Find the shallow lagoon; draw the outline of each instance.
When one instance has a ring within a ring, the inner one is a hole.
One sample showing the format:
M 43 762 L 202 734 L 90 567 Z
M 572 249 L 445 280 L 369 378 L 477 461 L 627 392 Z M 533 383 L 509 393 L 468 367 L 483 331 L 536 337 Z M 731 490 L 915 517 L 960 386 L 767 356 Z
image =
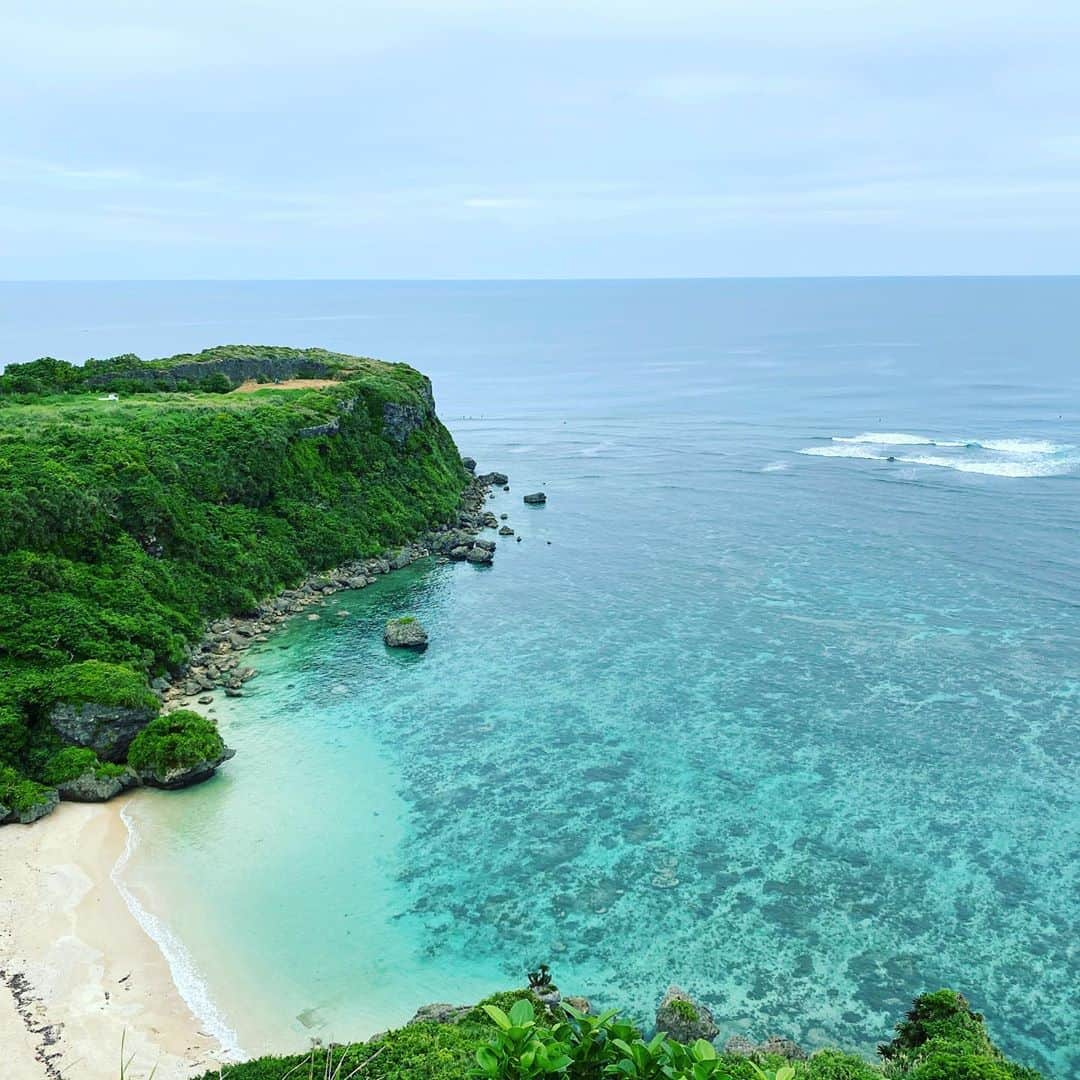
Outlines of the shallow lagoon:
M 1064 1078 L 1077 1069 L 1078 927 L 1080 607 L 1080 382 L 1060 318 L 1080 289 L 1075 282 L 900 281 L 423 286 L 235 286 L 236 323 L 181 333 L 161 314 L 175 299 L 129 300 L 147 321 L 110 351 L 164 352 L 238 337 L 310 344 L 315 313 L 320 344 L 407 359 L 433 374 L 440 408 L 464 451 L 510 473 L 513 489 L 493 502 L 524 539 L 500 541 L 494 568 L 424 565 L 336 599 L 351 615 L 297 622 L 263 649 L 249 697 L 217 706 L 237 757 L 213 783 L 191 792 L 140 797 L 132 806 L 140 844 L 127 874 L 135 890 L 167 919 L 245 1049 L 302 1044 L 310 1034 L 347 1039 L 405 1019 L 426 1000 L 472 1000 L 547 959 L 561 985 L 648 1017 L 670 980 L 704 997 L 728 1032 L 785 1032 L 812 1046 L 827 1040 L 871 1051 L 916 991 L 945 984 L 967 991 L 1008 1053 Z M 406 610 L 422 617 L 433 642 L 423 657 L 389 654 L 380 641 L 382 621 Z M 213 324 L 215 296 L 177 284 Z M 549 505 L 527 509 L 520 494 L 544 485 Z

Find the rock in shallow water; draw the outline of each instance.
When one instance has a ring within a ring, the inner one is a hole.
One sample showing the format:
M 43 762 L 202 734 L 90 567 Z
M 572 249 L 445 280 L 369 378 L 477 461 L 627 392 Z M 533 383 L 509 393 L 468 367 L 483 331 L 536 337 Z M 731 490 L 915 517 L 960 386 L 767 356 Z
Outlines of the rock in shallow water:
M 410 616 L 389 620 L 386 624 L 384 630 L 384 643 L 389 647 L 398 648 L 424 649 L 428 643 L 428 635 L 418 620 Z
M 537 492 L 535 493 L 528 494 L 523 497 L 524 504 L 535 505 L 540 505 L 546 503 L 546 494 L 542 492 Z
M 138 774 L 140 781 L 147 786 L 170 789 L 186 787 L 202 782 L 210 778 L 221 764 L 235 756 L 235 750 L 223 746 L 221 753 L 214 760 L 200 761 L 189 766 L 172 768 L 144 770 Z
M 678 986 L 672 985 L 668 989 L 657 1011 L 655 1024 L 656 1030 L 664 1032 L 677 1041 L 683 1043 L 691 1043 L 699 1039 L 710 1041 L 716 1037 L 718 1030 L 710 1011 L 692 998 Z

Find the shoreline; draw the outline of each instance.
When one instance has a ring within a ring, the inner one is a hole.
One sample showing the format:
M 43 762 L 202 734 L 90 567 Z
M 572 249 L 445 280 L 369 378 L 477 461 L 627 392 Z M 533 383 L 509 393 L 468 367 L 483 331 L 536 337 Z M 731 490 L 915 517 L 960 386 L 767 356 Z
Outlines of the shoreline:
M 50 817 L 50 825 L 7 826 L 0 840 L 0 986 L 0 1045 L 4 1045 L 11 1080 L 116 1080 L 120 1072 L 121 1046 L 131 1080 L 142 1080 L 155 1069 L 155 1080 L 188 1080 L 227 1061 L 228 1053 L 192 1009 L 178 987 L 167 956 L 132 911 L 116 879 L 130 853 L 130 834 L 121 813 L 128 799 L 99 804 L 63 803 Z
M 124 873 L 140 842 L 128 809 L 134 791 L 100 802 L 61 802 L 45 821 L 0 829 L 0 1041 L 12 1080 L 117 1080 L 123 1055 L 129 1080 L 187 1080 L 246 1057 L 237 1036 L 219 1010 L 183 943 L 124 881 Z M 365 587 L 381 576 L 426 557 L 471 561 L 490 564 L 495 543 L 475 541 L 480 532 L 498 524 L 484 508 L 491 486 L 507 483 L 503 473 L 470 476 L 455 523 L 443 525 L 386 555 L 309 575 L 301 584 L 262 602 L 252 616 L 216 620 L 193 646 L 189 663 L 173 677 L 156 681 L 163 712 L 196 704 L 196 700 L 222 690 L 229 696 L 242 696 L 242 686 L 256 671 L 239 666 L 242 656 L 276 629 L 340 591 Z
M 499 519 L 483 509 L 493 485 L 508 489 L 508 477 L 500 471 L 477 475 L 470 472 L 469 481 L 461 494 L 456 521 L 439 526 L 381 556 L 360 559 L 334 568 L 310 573 L 299 584 L 262 600 L 250 616 L 224 616 L 209 623 L 201 637 L 192 645 L 187 663 L 176 673 L 153 680 L 151 685 L 161 700 L 162 712 L 211 704 L 210 695 L 221 689 L 229 697 L 243 696 L 243 685 L 257 674 L 257 670 L 240 662 L 252 646 L 266 642 L 270 634 L 308 609 L 321 606 L 329 596 L 342 591 L 364 589 L 379 577 L 429 557 L 491 565 L 496 543 L 476 539 L 483 530 L 499 528 Z M 306 617 L 317 620 L 320 616 L 313 612 Z
M 201 1033 L 211 1036 L 221 1049 L 221 1058 L 228 1060 L 242 1060 L 247 1056 L 240 1046 L 236 1032 L 231 1028 L 214 1001 L 206 984 L 182 940 L 170 930 L 165 920 L 147 908 L 123 880 L 124 871 L 138 846 L 138 833 L 128 810 L 130 799 L 125 799 L 119 806 L 119 815 L 127 833 L 124 849 L 109 872 L 110 879 L 122 898 L 131 917 L 158 949 L 168 968 L 173 985 L 199 1025 Z

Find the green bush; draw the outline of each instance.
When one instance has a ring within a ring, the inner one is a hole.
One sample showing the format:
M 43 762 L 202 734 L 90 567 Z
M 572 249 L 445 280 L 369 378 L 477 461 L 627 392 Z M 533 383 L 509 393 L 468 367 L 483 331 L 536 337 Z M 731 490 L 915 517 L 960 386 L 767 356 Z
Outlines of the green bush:
M 92 749 L 69 746 L 58 751 L 49 758 L 40 772 L 42 781 L 52 787 L 75 779 L 89 772 L 102 779 L 118 777 L 124 774 L 125 770 L 123 766 L 101 762 Z
M 124 665 L 94 660 L 87 660 L 60 668 L 52 675 L 50 685 L 53 697 L 58 701 L 157 710 L 158 700 L 149 687 L 145 676 Z
M 0 765 L 13 765 L 21 759 L 29 740 L 29 733 L 19 712 L 14 707 L 0 705 Z
M 0 766 L 0 805 L 17 812 L 22 812 L 45 801 L 51 788 L 26 778 L 9 766 Z
M 128 763 L 135 771 L 162 774 L 173 770 L 189 768 L 202 762 L 218 760 L 224 748 L 224 743 L 216 727 L 212 722 L 191 710 L 178 710 L 155 718 L 135 737 L 128 751 Z
M 879 1047 L 879 1053 L 884 1060 L 904 1062 L 912 1059 L 913 1053 L 932 1040 L 938 1040 L 979 1053 L 988 1053 L 993 1048 L 985 1029 L 982 1015 L 973 1011 L 964 996 L 947 988 L 917 996 L 912 1007 L 895 1028 L 896 1035 L 890 1042 Z
M 815 1052 L 800 1069 L 801 1074 L 808 1080 L 880 1080 L 881 1075 L 880 1071 L 862 1058 L 833 1049 L 825 1049 Z

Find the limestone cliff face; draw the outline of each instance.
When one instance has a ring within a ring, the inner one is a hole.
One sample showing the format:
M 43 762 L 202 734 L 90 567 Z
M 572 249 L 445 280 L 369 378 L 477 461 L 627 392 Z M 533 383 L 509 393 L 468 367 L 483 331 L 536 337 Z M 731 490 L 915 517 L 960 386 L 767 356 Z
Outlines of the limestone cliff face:
M 146 366 L 123 371 L 121 376 L 126 380 L 134 380 L 148 384 L 158 384 L 164 389 L 174 389 L 182 382 L 198 382 L 212 375 L 221 374 L 236 384 L 252 379 L 262 378 L 275 381 L 297 378 L 335 378 L 338 373 L 329 365 L 309 357 L 229 356 L 214 359 L 175 363 L 166 368 Z M 116 379 L 115 373 L 91 377 L 88 381 L 90 385 L 108 386 Z
M 119 762 L 124 760 L 131 742 L 153 717 L 153 711 L 145 708 L 131 708 L 90 703 L 58 702 L 49 709 L 48 719 L 54 730 L 68 744 L 92 749 L 102 761 Z
M 383 434 L 397 446 L 403 446 L 411 434 L 436 417 L 434 400 L 430 380 L 425 377 L 419 393 L 421 404 L 386 401 L 382 405 Z M 338 403 L 338 416 L 322 424 L 301 428 L 296 435 L 301 438 L 309 438 L 337 435 L 345 418 L 355 410 L 361 398 L 349 398 Z

